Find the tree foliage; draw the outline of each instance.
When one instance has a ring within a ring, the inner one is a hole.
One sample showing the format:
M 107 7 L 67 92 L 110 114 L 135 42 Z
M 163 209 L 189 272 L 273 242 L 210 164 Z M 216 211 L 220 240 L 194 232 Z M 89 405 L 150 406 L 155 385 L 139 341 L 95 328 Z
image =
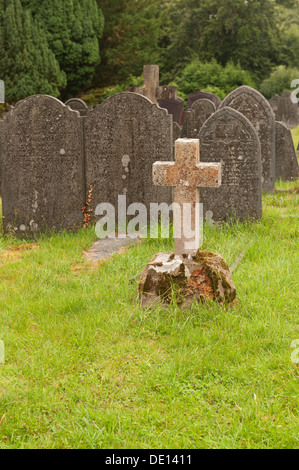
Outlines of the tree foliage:
M 10 101 L 16 101 L 21 98 L 37 93 L 49 94 L 58 97 L 62 88 L 66 85 L 66 77 L 63 71 L 60 70 L 59 65 L 52 51 L 50 50 L 45 32 L 40 26 L 36 20 L 33 20 L 31 13 L 28 9 L 23 9 L 19 0 L 7 0 L 2 1 L 0 17 L 0 77 L 5 80 L 6 88 L 6 99 Z

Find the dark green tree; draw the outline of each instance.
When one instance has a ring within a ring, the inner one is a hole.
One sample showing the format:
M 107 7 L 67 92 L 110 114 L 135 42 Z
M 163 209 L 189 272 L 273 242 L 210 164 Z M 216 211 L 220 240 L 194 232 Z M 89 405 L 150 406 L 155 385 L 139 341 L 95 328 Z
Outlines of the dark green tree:
M 99 41 L 102 35 L 104 26 L 104 18 L 102 13 L 95 0 L 22 0 L 23 5 L 28 6 L 32 12 L 33 16 L 44 29 L 46 33 L 48 42 L 51 49 L 59 63 L 61 69 L 66 73 L 67 79 L 67 88 L 63 94 L 64 97 L 74 95 L 89 85 L 92 79 L 96 68 L 100 62 Z
M 278 63 L 279 57 L 279 49 L 278 42 L 279 32 L 276 22 L 276 16 L 275 3 L 269 0 L 173 0 L 169 8 L 168 41 L 169 45 L 166 47 L 163 61 L 165 70 L 174 73 L 191 60 L 194 55 L 203 61 L 209 61 L 214 57 L 222 66 L 231 61 L 235 64 L 239 63 L 242 68 L 251 72 L 257 79 L 261 79 L 270 73 L 272 65 Z
M 63 71 L 60 70 L 59 65 L 53 53 L 49 47 L 45 33 L 42 28 L 38 25 L 37 21 L 32 19 L 31 11 L 23 8 L 19 0 L 2 0 L 0 14 L 0 76 L 5 81 L 6 89 L 6 97 L 7 101 L 13 102 L 36 93 L 49 94 L 53 96 L 58 97 L 62 88 L 66 85 L 66 77 Z

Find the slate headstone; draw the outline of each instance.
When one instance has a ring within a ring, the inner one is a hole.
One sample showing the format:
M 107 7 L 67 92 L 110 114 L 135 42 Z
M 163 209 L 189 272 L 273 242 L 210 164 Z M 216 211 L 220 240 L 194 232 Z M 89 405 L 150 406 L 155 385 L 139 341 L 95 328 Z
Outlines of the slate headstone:
M 212 101 L 214 104 L 216 109 L 218 109 L 221 103 L 221 99 L 216 95 L 212 93 L 209 93 L 201 91 L 196 92 L 188 95 L 187 111 L 188 110 L 189 110 L 196 101 L 200 99 L 206 99 Z
M 181 122 L 184 105 L 184 99 L 178 97 L 178 98 L 174 100 L 168 99 L 163 99 L 159 101 L 159 107 L 167 109 L 168 113 L 173 115 L 173 121 L 178 124 L 182 123 Z
M 260 143 L 255 129 L 245 116 L 231 108 L 222 108 L 214 113 L 204 124 L 199 133 L 200 147 L 200 162 L 222 162 L 222 186 L 213 190 L 206 188 L 201 189 L 201 201 L 203 205 L 203 212 L 206 220 L 217 222 L 228 221 L 232 216 L 240 220 L 247 219 L 258 219 L 262 217 L 261 174 L 261 164 Z
M 292 102 L 291 97 L 291 92 L 285 92 L 280 96 L 276 95 L 269 100 L 269 102 L 275 114 L 276 121 L 284 123 L 288 128 L 296 128 L 299 124 L 299 108 L 298 104 Z
M 257 91 L 247 86 L 243 86 L 231 92 L 221 103 L 220 108 L 230 107 L 242 113 L 254 126 L 258 134 L 261 145 L 262 171 L 262 190 L 266 192 L 274 192 L 275 176 L 275 117 L 272 109 L 268 101 Z
M 91 107 L 88 107 L 86 103 L 82 100 L 77 98 L 71 98 L 73 99 L 69 99 L 65 104 L 65 105 L 70 106 L 71 109 L 74 110 L 79 111 L 80 115 L 82 116 L 86 116 L 88 109 L 92 109 L 92 105 Z
M 82 148 L 83 144 L 83 134 L 82 119 L 77 111 L 73 111 L 57 99 L 46 95 L 34 95 L 19 102 L 6 113 L 1 121 L 2 187 L 4 226 L 6 232 L 15 232 L 17 236 L 32 235 L 46 230 L 75 229 L 81 226 L 83 218 L 81 209 L 85 201 L 84 168 Z
M 276 157 L 275 174 L 276 180 L 281 179 L 285 181 L 291 181 L 299 178 L 299 171 L 298 162 L 294 145 L 292 137 L 291 132 L 284 124 L 280 122 L 276 122 Z
M 216 110 L 214 103 L 212 101 L 205 99 L 200 99 L 195 101 L 190 109 L 187 114 L 187 138 L 197 138 L 200 130 L 204 123 Z
M 149 215 L 150 203 L 161 202 L 172 203 L 171 188 L 155 188 L 152 182 L 152 164 L 158 160 L 173 160 L 173 125 L 172 116 L 168 114 L 166 110 L 156 106 L 147 98 L 138 94 L 126 92 L 111 96 L 93 110 L 88 112 L 84 122 L 85 130 L 86 174 L 87 188 L 93 186 L 93 197 L 91 205 L 93 209 L 100 203 L 111 203 L 115 208 L 117 213 L 118 195 L 126 195 L 128 204 L 142 202 L 146 206 Z

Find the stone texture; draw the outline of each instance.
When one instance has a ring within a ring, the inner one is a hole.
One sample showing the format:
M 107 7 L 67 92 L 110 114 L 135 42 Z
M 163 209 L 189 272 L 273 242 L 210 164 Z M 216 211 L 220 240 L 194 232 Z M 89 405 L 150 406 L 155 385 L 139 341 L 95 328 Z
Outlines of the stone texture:
M 189 110 L 196 101 L 200 99 L 206 99 L 212 101 L 214 104 L 216 109 L 218 109 L 221 103 L 221 99 L 216 95 L 212 93 L 202 92 L 204 91 L 199 91 L 188 95 L 187 111 L 188 110 Z
M 85 258 L 91 261 L 97 261 L 109 258 L 116 254 L 120 252 L 125 248 L 136 242 L 137 238 L 133 238 L 129 237 L 121 238 L 116 237 L 114 238 L 110 238 L 106 237 L 108 238 L 101 239 L 94 242 L 89 250 L 84 253 Z
M 200 129 L 201 129 L 205 121 L 216 111 L 216 107 L 212 101 L 205 99 L 200 99 L 195 101 L 190 109 L 187 114 L 187 138 L 198 138 Z
M 243 86 L 231 92 L 221 103 L 220 108 L 230 107 L 240 112 L 252 123 L 256 130 L 260 139 L 261 147 L 262 177 L 262 190 L 266 192 L 274 192 L 275 176 L 275 117 L 272 109 L 268 101 L 257 91 L 247 86 Z
M 144 87 L 138 87 L 132 86 L 127 88 L 126 91 L 136 93 L 142 95 L 146 97 L 153 103 L 158 104 L 160 100 L 177 100 L 177 88 L 173 86 L 159 86 L 159 65 L 144 65 L 143 69 L 144 81 Z
M 199 247 L 199 235 L 197 238 L 195 227 L 199 228 L 199 214 L 196 213 L 199 202 L 199 193 L 198 188 L 218 188 L 221 183 L 221 164 L 217 163 L 205 163 L 199 162 L 199 139 L 178 139 L 175 143 L 175 162 L 156 162 L 153 166 L 153 181 L 156 186 L 173 186 L 173 201 L 176 205 L 174 209 L 175 252 L 176 255 L 187 254 L 193 254 Z M 184 218 L 182 217 L 184 204 L 190 204 L 191 208 L 190 232 L 195 232 L 194 248 L 187 248 L 192 237 L 184 233 Z M 176 227 L 178 223 L 180 223 L 180 227 Z M 179 238 L 175 234 L 180 234 Z
M 110 97 L 93 110 L 88 112 L 84 120 L 85 132 L 86 176 L 87 187 L 93 186 L 93 196 L 90 207 L 94 209 L 100 203 L 111 203 L 117 209 L 118 195 L 127 195 L 127 205 L 141 201 L 147 208 L 149 213 L 150 203 L 161 202 L 171 204 L 172 197 L 170 188 L 155 188 L 152 181 L 152 165 L 156 160 L 173 160 L 173 139 L 172 116 L 167 114 L 167 111 L 156 106 L 149 99 L 134 93 L 122 93 Z
M 85 200 L 84 169 L 82 149 L 83 141 L 83 131 L 82 122 L 78 112 L 73 111 L 58 100 L 52 97 L 44 95 L 35 95 L 19 102 L 4 115 L 1 125 L 1 147 L 4 227 L 6 232 L 14 232 L 19 236 L 31 235 L 49 229 L 57 230 L 64 229 L 74 229 L 82 225 L 82 214 L 81 209 Z
M 291 181 L 296 179 L 299 177 L 299 173 L 298 162 L 294 145 L 292 137 L 291 132 L 284 124 L 280 122 L 276 122 L 276 159 L 275 174 L 276 180 L 281 179 L 285 181 Z
M 289 128 L 296 128 L 299 124 L 299 108 L 298 104 L 293 103 L 291 99 L 291 92 L 286 92 L 281 95 L 276 95 L 269 100 L 269 102 L 274 112 L 276 121 L 282 122 L 284 124 Z
M 167 109 L 168 113 L 172 114 L 174 123 L 180 124 L 181 122 L 184 105 L 184 99 L 178 97 L 178 98 L 174 100 L 168 99 L 163 99 L 159 101 L 159 106 L 162 108 Z
M 222 258 L 217 254 L 206 251 L 201 252 L 199 251 L 193 256 L 178 256 L 173 253 L 157 253 L 146 267 L 141 276 L 138 287 L 140 301 L 143 307 L 151 307 L 160 302 L 166 306 L 172 303 L 173 299 L 181 309 L 188 308 L 195 302 L 215 301 L 221 304 L 230 304 L 236 299 L 236 290 L 228 266 Z
M 173 124 L 173 155 L 175 158 L 175 144 L 176 140 L 180 138 L 181 136 L 181 129 L 179 125 L 175 122 Z
M 231 108 L 222 108 L 212 115 L 205 123 L 199 132 L 201 160 L 203 162 L 222 162 L 222 185 L 216 189 L 205 188 L 201 190 L 201 201 L 203 205 L 203 210 L 206 220 L 209 218 L 210 222 L 218 222 L 227 221 L 232 215 L 240 220 L 254 218 L 259 219 L 262 215 L 261 178 L 261 164 L 260 145 L 257 133 L 252 125 L 245 116 Z
M 77 98 L 71 98 L 73 99 L 69 99 L 65 104 L 65 105 L 70 106 L 71 109 L 74 110 L 79 111 L 80 115 L 82 116 L 86 116 L 88 109 L 93 109 L 93 107 L 92 106 L 88 107 L 86 103 L 82 100 Z

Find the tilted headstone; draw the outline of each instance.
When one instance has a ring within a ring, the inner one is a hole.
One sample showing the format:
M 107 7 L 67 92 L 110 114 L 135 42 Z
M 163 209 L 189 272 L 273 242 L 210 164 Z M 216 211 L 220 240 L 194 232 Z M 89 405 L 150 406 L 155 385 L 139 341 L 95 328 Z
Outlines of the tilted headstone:
M 299 178 L 299 170 L 297 157 L 291 132 L 284 124 L 280 122 L 276 122 L 276 155 L 275 174 L 276 180 L 281 179 L 285 181 L 291 181 Z
M 167 109 L 168 113 L 173 115 L 173 121 L 178 124 L 182 123 L 181 122 L 184 105 L 184 99 L 178 97 L 178 98 L 174 100 L 168 99 L 164 99 L 159 101 L 159 107 Z
M 269 102 L 274 112 L 276 121 L 284 123 L 288 128 L 296 128 L 299 124 L 299 108 L 298 104 L 293 103 L 291 99 L 291 92 L 286 92 L 281 95 L 276 95 L 269 100 Z
M 275 117 L 272 109 L 268 101 L 257 91 L 247 86 L 243 86 L 231 92 L 221 103 L 220 108 L 230 107 L 242 113 L 252 123 L 256 130 L 260 139 L 261 147 L 262 173 L 262 190 L 266 192 L 274 192 L 275 176 Z
M 174 86 L 159 86 L 159 65 L 144 65 L 143 69 L 144 81 L 144 87 L 139 87 L 131 86 L 126 89 L 127 92 L 133 92 L 144 96 L 151 100 L 153 103 L 158 104 L 160 100 L 164 100 L 169 99 L 173 100 L 177 99 L 177 88 Z
M 214 113 L 204 124 L 199 133 L 200 147 L 200 161 L 205 162 L 222 162 L 222 183 L 220 188 L 211 190 L 205 188 L 201 190 L 201 199 L 205 220 L 216 222 L 228 221 L 232 216 L 240 220 L 247 219 L 259 219 L 262 215 L 261 174 L 261 163 L 260 144 L 257 133 L 251 123 L 240 113 L 231 108 L 222 108 Z
M 198 138 L 199 132 L 204 123 L 216 110 L 214 103 L 212 101 L 205 99 L 200 99 L 195 101 L 190 109 L 187 113 L 187 138 Z
M 212 101 L 214 104 L 216 109 L 218 109 L 221 103 L 221 99 L 216 95 L 212 93 L 202 92 L 204 91 L 197 91 L 199 92 L 192 93 L 188 95 L 187 111 L 188 110 L 189 110 L 196 101 L 200 99 L 206 99 Z
M 100 203 L 111 203 L 117 210 L 118 195 L 127 195 L 127 205 L 140 202 L 146 205 L 149 211 L 150 203 L 161 202 L 171 203 L 171 188 L 157 188 L 152 185 L 152 164 L 158 160 L 173 160 L 173 130 L 172 116 L 168 114 L 166 110 L 158 107 L 145 97 L 134 93 L 120 93 L 110 97 L 93 110 L 88 112 L 84 121 L 85 133 L 86 171 L 87 190 L 92 184 L 93 190 L 93 196 L 91 205 L 93 209 Z
M 3 80 L 0 80 L 0 103 L 4 103 L 5 101 L 5 86 Z
M 91 106 L 87 106 L 87 105 L 83 100 L 76 98 L 71 98 L 73 99 L 69 99 L 65 104 L 65 105 L 70 106 L 71 109 L 74 110 L 79 111 L 81 116 L 86 116 L 88 109 L 93 109 L 93 107 Z
M 4 227 L 6 232 L 14 232 L 19 236 L 28 235 L 46 230 L 75 229 L 81 226 L 83 218 L 81 210 L 85 200 L 84 167 L 82 150 L 83 146 L 83 134 L 82 119 L 78 112 L 72 110 L 57 99 L 46 95 L 35 95 L 19 102 L 7 113 L 3 117 L 1 124 L 2 188 Z
M 212 188 L 211 192 L 221 185 L 221 163 L 204 163 L 200 161 L 199 144 L 199 139 L 178 139 L 175 144 L 175 162 L 155 162 L 153 166 L 153 181 L 156 186 L 169 186 L 173 187 L 174 217 L 174 233 L 180 233 L 180 237 L 175 237 L 175 255 L 191 254 L 195 254 L 199 248 L 199 237 L 196 237 L 196 225 L 199 221 L 198 204 L 200 200 L 199 195 L 199 188 Z M 189 204 L 191 217 L 190 231 L 195 233 L 194 247 L 188 248 L 192 236 L 185 233 L 184 228 L 184 219 L 182 216 L 185 204 Z M 180 228 L 176 227 L 176 223 L 180 223 Z

